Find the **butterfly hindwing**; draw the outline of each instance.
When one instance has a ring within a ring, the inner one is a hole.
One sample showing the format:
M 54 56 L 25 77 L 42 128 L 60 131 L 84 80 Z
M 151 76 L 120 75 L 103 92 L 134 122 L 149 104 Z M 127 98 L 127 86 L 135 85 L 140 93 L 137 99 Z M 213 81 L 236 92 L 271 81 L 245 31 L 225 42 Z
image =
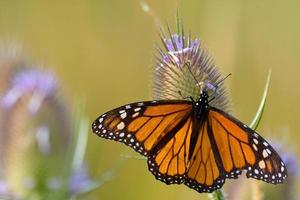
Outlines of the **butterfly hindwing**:
M 211 192 L 216 189 L 221 188 L 225 181 L 225 178 L 223 174 L 222 168 L 220 168 L 218 158 L 213 150 L 214 145 L 211 141 L 209 134 L 209 126 L 206 120 L 201 127 L 201 128 L 197 130 L 199 135 L 198 136 L 194 150 L 188 165 L 188 169 L 186 175 L 186 180 L 185 185 L 200 192 Z
M 163 140 L 160 144 L 158 149 L 157 147 L 148 158 L 148 167 L 149 169 L 157 179 L 168 184 L 179 184 L 185 181 L 185 174 L 187 169 L 188 157 L 190 145 L 190 141 L 192 130 L 192 120 L 189 114 L 187 118 L 182 120 L 180 125 L 178 123 L 178 128 L 174 127 L 172 131 L 168 133 L 172 136 L 170 139 L 167 137 L 163 138 L 166 140 L 163 144 Z

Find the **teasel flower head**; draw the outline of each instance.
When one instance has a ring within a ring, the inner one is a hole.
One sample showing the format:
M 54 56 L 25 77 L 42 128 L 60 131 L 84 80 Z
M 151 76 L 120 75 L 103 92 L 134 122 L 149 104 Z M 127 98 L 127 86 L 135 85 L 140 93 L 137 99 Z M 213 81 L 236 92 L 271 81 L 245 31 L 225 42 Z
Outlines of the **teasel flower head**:
M 35 190 L 33 189 L 46 187 L 44 179 L 54 175 L 59 176 L 62 171 L 58 169 L 55 163 L 65 161 L 71 135 L 71 119 L 69 110 L 62 97 L 58 92 L 58 84 L 55 75 L 48 71 L 41 69 L 37 66 L 26 64 L 26 65 L 15 68 L 11 74 L 8 85 L 0 100 L 1 115 L 6 117 L 1 120 L 0 126 L 1 130 L 0 137 L 1 156 L 5 173 L 5 178 L 13 190 L 20 194 L 27 195 L 24 193 Z
M 169 33 L 166 37 L 162 30 L 161 37 L 163 48 L 157 47 L 156 64 L 154 68 L 153 91 L 153 99 L 183 99 L 190 96 L 195 100 L 199 98 L 201 91 L 206 91 L 213 100 L 211 101 L 211 105 L 224 110 L 227 110 L 229 106 L 229 100 L 226 93 L 224 85 L 224 80 L 225 76 L 222 76 L 216 67 L 212 58 L 208 54 L 204 46 L 200 40 L 189 35 L 185 35 L 183 30 L 179 33 L 171 33 L 169 28 Z

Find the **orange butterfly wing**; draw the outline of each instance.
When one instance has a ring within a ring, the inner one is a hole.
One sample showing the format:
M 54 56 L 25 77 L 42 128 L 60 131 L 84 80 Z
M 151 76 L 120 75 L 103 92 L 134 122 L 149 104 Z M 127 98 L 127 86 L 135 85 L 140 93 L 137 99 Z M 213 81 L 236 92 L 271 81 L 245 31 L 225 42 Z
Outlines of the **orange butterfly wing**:
M 275 184 L 283 182 L 287 175 L 287 171 L 285 165 L 277 153 L 268 142 L 253 130 L 238 120 L 226 113 L 215 108 L 211 108 L 209 112 L 209 118 L 208 120 L 212 128 L 213 137 L 216 142 L 217 150 L 220 153 L 221 161 L 225 174 L 226 178 L 236 178 L 240 174 L 241 170 L 246 170 L 246 176 L 265 181 L 266 182 Z
M 221 188 L 225 181 L 225 177 L 219 159 L 214 151 L 214 145 L 211 141 L 209 128 L 209 124 L 206 120 L 198 131 L 199 134 L 193 153 L 189 162 L 188 169 L 186 175 L 186 180 L 185 184 L 191 188 L 196 190 L 199 192 L 211 192 L 216 189 Z
M 96 119 L 92 125 L 93 132 L 101 137 L 121 142 L 131 147 L 136 151 L 143 155 L 147 156 L 150 152 L 160 141 L 167 134 L 179 124 L 181 123 L 182 119 L 188 116 L 192 109 L 192 105 L 190 102 L 182 101 L 149 101 L 147 102 L 143 102 L 130 104 L 115 109 L 102 115 Z
M 148 167 L 149 169 L 157 179 L 168 184 L 179 184 L 184 182 L 186 177 L 186 173 L 188 165 L 189 160 L 188 160 L 190 149 L 190 142 L 193 126 L 191 115 L 184 119 L 170 132 L 168 134 L 169 137 L 165 137 L 157 147 L 152 150 L 150 155 L 148 158 Z
M 223 111 L 210 107 L 208 118 L 204 123 L 199 132 L 200 135 L 197 140 L 193 154 L 188 166 L 188 170 L 186 174 L 186 185 L 200 192 L 211 192 L 216 189 L 221 188 L 224 183 L 226 178 L 238 178 L 244 169 L 248 178 L 250 177 L 270 183 L 276 184 L 281 182 L 286 178 L 287 174 L 285 165 L 271 145 L 254 131 L 238 120 Z

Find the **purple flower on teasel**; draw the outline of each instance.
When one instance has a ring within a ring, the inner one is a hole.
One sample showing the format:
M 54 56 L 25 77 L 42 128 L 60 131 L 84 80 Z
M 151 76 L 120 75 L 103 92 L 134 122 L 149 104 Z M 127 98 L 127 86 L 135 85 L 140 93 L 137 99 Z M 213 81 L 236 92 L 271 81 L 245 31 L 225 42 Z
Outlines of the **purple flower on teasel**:
M 172 63 L 178 65 L 184 64 L 186 57 L 184 56 L 190 56 L 194 53 L 196 53 L 200 43 L 198 39 L 191 40 L 190 36 L 186 42 L 185 36 L 176 34 L 174 34 L 169 37 L 171 38 L 162 38 L 163 43 L 167 52 L 161 51 L 160 52 L 162 57 L 162 61 Z

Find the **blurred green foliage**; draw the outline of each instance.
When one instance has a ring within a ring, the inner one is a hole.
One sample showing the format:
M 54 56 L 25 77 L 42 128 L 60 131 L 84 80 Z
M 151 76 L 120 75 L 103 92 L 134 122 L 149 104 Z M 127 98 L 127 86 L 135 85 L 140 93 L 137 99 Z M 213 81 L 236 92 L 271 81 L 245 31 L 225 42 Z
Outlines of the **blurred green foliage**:
M 85 97 L 89 119 L 94 119 L 101 113 L 123 104 L 139 100 L 150 99 L 151 72 L 153 64 L 154 44 L 160 44 L 157 26 L 154 22 L 154 18 L 143 11 L 138 0 L 116 1 L 101 0 L 75 1 L 40 1 L 36 0 L 22 1 L 0 1 L 0 40 L 16 40 L 23 44 L 25 51 L 40 62 L 50 67 L 59 76 L 64 96 L 69 96 L 70 104 L 75 104 L 76 97 Z M 233 103 L 233 114 L 243 121 L 249 124 L 260 102 L 268 69 L 272 68 L 272 79 L 269 90 L 268 101 L 258 131 L 266 138 L 276 138 L 300 153 L 297 143 L 300 139 L 299 133 L 300 97 L 299 83 L 300 63 L 300 0 L 279 1 L 265 0 L 244 1 L 232 0 L 227 1 L 207 0 L 176 1 L 166 0 L 147 2 L 164 26 L 167 22 L 173 24 L 178 9 L 183 19 L 185 30 L 202 39 L 224 74 L 232 73 L 234 75 L 226 80 Z M 207 195 L 201 195 L 183 186 L 167 186 L 155 180 L 147 170 L 147 164 L 143 160 L 129 159 L 119 170 L 117 175 L 109 182 L 81 199 L 158 199 L 206 199 Z M 89 134 L 86 157 L 93 175 L 99 176 L 123 155 L 135 155 L 131 150 L 123 145 L 97 138 L 94 134 Z M 274 199 L 274 194 L 269 192 L 265 194 L 265 199 Z M 283 186 L 268 186 L 271 192 Z

